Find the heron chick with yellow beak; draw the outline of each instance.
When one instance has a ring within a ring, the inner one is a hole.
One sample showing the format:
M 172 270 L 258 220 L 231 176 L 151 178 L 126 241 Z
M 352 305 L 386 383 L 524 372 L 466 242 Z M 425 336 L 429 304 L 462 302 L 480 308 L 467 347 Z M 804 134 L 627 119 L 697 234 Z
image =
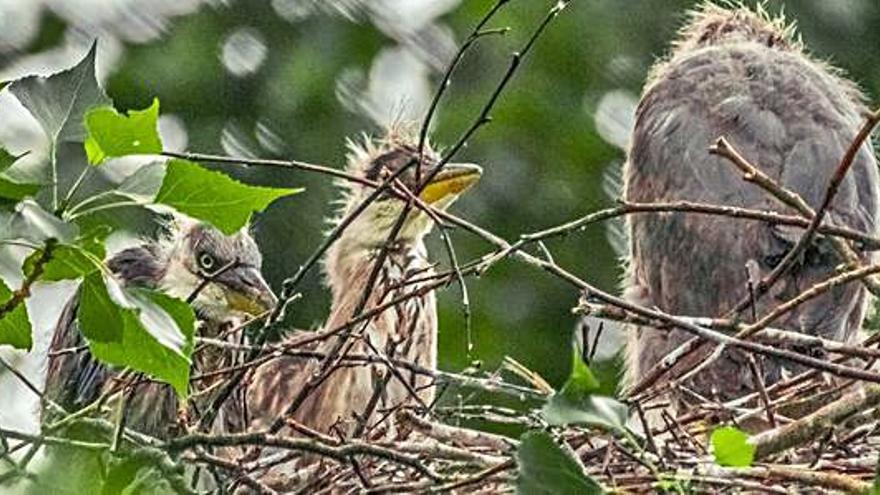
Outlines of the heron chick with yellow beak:
M 423 240 L 434 226 L 430 216 L 418 208 L 410 210 L 393 244 L 386 246 L 389 236 L 408 202 L 393 192 L 386 192 L 371 204 L 345 228 L 326 253 L 324 260 L 327 284 L 332 292 L 331 311 L 321 331 L 330 332 L 343 328 L 356 316 L 369 313 L 392 301 L 398 301 L 369 319 L 306 347 L 326 355 L 341 347 L 343 355 L 377 356 L 377 352 L 430 369 L 436 369 L 437 349 L 437 310 L 434 292 L 423 289 L 433 272 Z M 399 368 L 397 378 L 385 376 L 390 372 L 384 364 L 373 362 L 348 362 L 329 370 L 323 369 L 320 360 L 281 356 L 260 366 L 249 387 L 247 401 L 253 427 L 266 427 L 279 417 L 289 417 L 313 429 L 327 433 L 332 427 L 346 435 L 362 434 L 366 424 L 373 426 L 383 410 L 401 405 L 431 402 L 435 392 L 426 377 L 413 375 L 409 370 Z M 440 158 L 429 145 L 419 153 L 416 136 L 398 128 L 377 139 L 366 139 L 363 144 L 349 143 L 348 172 L 379 183 L 394 176 L 425 203 L 439 209 L 445 209 L 481 178 L 482 168 L 471 164 L 440 164 Z M 334 225 L 354 211 L 375 189 L 370 186 L 347 180 L 341 186 L 344 193 L 340 213 Z M 300 405 L 291 411 L 291 402 L 311 378 L 322 373 L 327 374 Z M 368 287 L 370 276 L 382 250 L 388 248 L 374 286 Z M 299 333 L 286 337 L 288 346 L 297 347 L 297 342 L 315 335 Z M 431 180 L 420 189 L 420 181 Z M 360 303 L 367 291 L 366 305 Z M 415 170 L 421 154 L 420 170 Z

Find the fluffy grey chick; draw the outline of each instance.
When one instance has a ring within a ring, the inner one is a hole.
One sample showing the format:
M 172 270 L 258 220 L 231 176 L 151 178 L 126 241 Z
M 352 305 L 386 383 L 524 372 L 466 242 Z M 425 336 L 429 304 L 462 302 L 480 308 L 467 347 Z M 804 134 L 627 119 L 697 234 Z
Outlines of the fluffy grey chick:
M 740 174 L 723 158 L 709 154 L 708 147 L 723 135 L 749 160 L 782 185 L 800 194 L 814 208 L 818 207 L 833 171 L 863 122 L 863 97 L 856 87 L 833 68 L 808 56 L 785 22 L 743 7 L 723 8 L 708 2 L 695 12 L 673 46 L 671 57 L 655 65 L 639 105 L 625 173 L 625 200 L 633 202 L 660 202 L 686 200 L 765 210 L 783 211 L 779 204 L 759 188 L 742 180 Z M 760 222 L 694 214 L 672 213 L 634 216 L 629 220 L 630 256 L 625 294 L 630 300 L 677 315 L 721 316 L 748 294 L 746 264 L 752 259 L 766 276 L 798 239 L 803 230 L 788 230 Z M 866 310 L 866 291 L 856 282 L 836 288 L 808 302 L 773 324 L 781 328 L 841 341 L 855 339 Z M 878 228 L 878 170 L 870 145 L 862 146 L 828 213 L 829 221 L 873 234 Z M 757 305 L 758 316 L 834 273 L 840 261 L 824 240 L 818 240 Z M 737 397 L 755 388 L 743 353 L 731 349 L 688 384 L 698 393 L 723 398 Z M 637 328 L 628 341 L 628 382 L 638 381 L 660 359 L 691 336 L 683 332 Z M 766 382 L 777 381 L 783 370 L 797 371 L 788 363 L 769 359 L 762 362 Z
M 165 238 L 121 251 L 108 259 L 105 264 L 124 286 L 150 288 L 186 300 L 203 281 L 205 276 L 216 272 L 233 261 L 238 262 L 204 286 L 192 303 L 198 317 L 201 336 L 216 336 L 229 324 L 249 315 L 262 313 L 275 305 L 276 298 L 260 273 L 262 259 L 258 246 L 247 232 L 243 231 L 231 236 L 224 235 L 210 225 L 179 219 L 169 226 L 169 234 Z M 51 345 L 46 387 L 46 396 L 71 412 L 92 403 L 109 387 L 119 386 L 112 380 L 119 373 L 94 360 L 86 348 L 76 320 L 79 298 L 78 293 L 66 306 L 57 324 Z M 178 408 L 176 395 L 170 386 L 143 379 L 130 393 L 126 424 L 141 432 L 165 438 L 174 427 Z M 195 356 L 196 367 L 202 371 L 219 368 L 225 357 L 208 349 Z M 211 383 L 199 382 L 197 389 L 206 389 Z M 55 355 L 51 353 L 65 349 L 69 352 Z

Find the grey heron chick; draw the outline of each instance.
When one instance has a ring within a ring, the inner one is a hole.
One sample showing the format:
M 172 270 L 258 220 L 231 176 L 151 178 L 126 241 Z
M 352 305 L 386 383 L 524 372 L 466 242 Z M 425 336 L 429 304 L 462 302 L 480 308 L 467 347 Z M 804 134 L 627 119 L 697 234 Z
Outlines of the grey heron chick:
M 260 272 L 262 256 L 253 238 L 244 230 L 228 237 L 209 225 L 185 219 L 176 219 L 169 227 L 169 232 L 160 239 L 120 251 L 106 260 L 106 265 L 123 286 L 149 288 L 186 300 L 200 289 L 191 303 L 199 321 L 200 336 L 216 336 L 224 328 L 247 317 L 260 314 L 274 307 L 276 298 Z M 50 356 L 45 390 L 48 397 L 70 412 L 94 402 L 108 387 L 119 386 L 113 382 L 118 373 L 93 359 L 86 348 L 76 320 L 79 297 L 78 293 L 67 303 L 57 324 L 50 348 Z M 126 424 L 144 433 L 165 437 L 175 424 L 178 408 L 177 397 L 170 386 L 149 381 L 136 385 L 130 396 Z M 203 371 L 219 367 L 223 357 L 208 349 L 194 358 L 196 367 Z
M 769 194 L 743 179 L 725 158 L 709 154 L 709 146 L 723 136 L 744 156 L 781 185 L 801 195 L 814 209 L 819 207 L 833 173 L 864 120 L 864 98 L 855 85 L 830 66 L 809 56 L 785 21 L 743 7 L 725 8 L 706 2 L 693 16 L 674 45 L 671 55 L 654 67 L 636 112 L 635 126 L 625 172 L 625 200 L 632 202 L 671 202 L 683 200 L 762 210 L 785 211 Z M 676 315 L 720 317 L 749 294 L 747 264 L 766 277 L 800 238 L 803 230 L 725 217 L 676 213 L 630 216 L 630 253 L 625 295 L 631 300 Z M 839 341 L 855 340 L 865 313 L 867 292 L 858 282 L 840 285 L 774 321 L 776 327 Z M 878 226 L 878 170 L 870 144 L 862 145 L 825 218 L 835 224 L 874 234 Z M 834 274 L 841 261 L 826 239 L 816 238 L 801 257 L 754 307 L 758 316 Z M 757 382 L 742 351 L 727 349 L 721 357 L 684 385 L 709 398 L 731 399 L 756 389 Z M 628 380 L 634 383 L 675 348 L 691 337 L 686 332 L 639 328 L 630 334 Z M 770 384 L 799 367 L 777 359 L 762 359 L 763 380 Z M 871 261 L 869 253 L 860 253 L 862 263 Z
M 412 209 L 389 252 L 361 313 L 367 313 L 386 303 L 415 294 L 374 316 L 364 328 L 363 323 L 350 327 L 355 336 L 346 336 L 346 332 L 328 338 L 312 348 L 327 354 L 339 344 L 339 339 L 348 339 L 345 353 L 375 355 L 374 349 L 431 369 L 437 366 L 437 316 L 435 296 L 431 290 L 418 295 L 425 283 L 415 280 L 429 277 L 433 273 L 423 240 L 433 227 L 433 221 L 422 210 Z M 390 371 L 384 364 L 348 363 L 333 370 L 294 412 L 293 419 L 312 428 L 325 432 L 335 425 L 348 434 L 355 430 L 356 421 L 367 422 L 373 411 L 416 401 L 411 392 L 415 390 L 422 401 L 429 402 L 434 393 L 424 377 L 418 378 L 403 370 L 408 385 L 390 377 L 383 390 L 380 376 Z M 341 328 L 354 317 L 378 256 L 406 202 L 390 192 L 368 206 L 342 233 L 325 254 L 326 282 L 332 293 L 330 315 L 322 328 L 327 331 Z M 320 372 L 319 362 L 281 356 L 259 367 L 248 390 L 248 410 L 256 427 L 268 425 L 284 413 L 305 382 Z M 350 144 L 347 168 L 351 173 L 380 182 L 418 159 L 417 138 L 400 129 L 394 129 L 380 139 L 366 139 L 363 145 Z M 423 189 L 420 196 L 424 202 L 441 209 L 447 208 L 465 191 L 478 181 L 482 172 L 477 165 L 448 163 Z M 362 203 L 374 189 L 358 183 L 347 182 L 342 185 L 344 196 L 339 218 L 344 218 Z M 428 146 L 423 155 L 421 178 L 425 177 L 438 166 L 440 156 Z M 416 191 L 418 175 L 413 165 L 398 177 L 410 190 Z M 286 343 L 292 346 L 305 335 L 293 334 Z

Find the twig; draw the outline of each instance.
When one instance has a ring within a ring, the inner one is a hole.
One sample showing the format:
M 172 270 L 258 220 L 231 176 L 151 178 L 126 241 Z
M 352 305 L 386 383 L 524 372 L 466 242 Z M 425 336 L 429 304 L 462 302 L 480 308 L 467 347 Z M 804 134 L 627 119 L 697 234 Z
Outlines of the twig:
M 782 225 L 806 228 L 810 225 L 810 221 L 804 217 L 789 215 L 769 210 L 760 210 L 687 201 L 681 201 L 650 203 L 621 202 L 620 206 L 600 210 L 563 224 L 540 231 L 521 236 L 521 243 L 514 244 L 520 247 L 528 243 L 562 236 L 585 229 L 588 225 L 628 215 L 639 214 L 676 212 L 720 216 L 761 221 L 771 225 Z M 866 250 L 880 250 L 880 238 L 848 228 L 823 223 L 818 228 L 818 234 L 841 237 L 858 242 Z
M 30 272 L 26 276 L 18 290 L 13 291 L 11 298 L 0 305 L 0 320 L 17 308 L 21 304 L 30 296 L 31 287 L 39 278 L 42 274 L 46 264 L 50 261 L 57 242 L 55 238 L 51 238 L 46 240 L 39 256 L 36 260 Z
M 459 445 L 468 445 L 474 447 L 485 447 L 502 452 L 506 452 L 518 445 L 517 441 L 491 433 L 454 426 L 429 421 L 418 416 L 408 409 L 403 409 L 398 412 L 397 418 L 422 434 L 443 442 Z
M 363 455 L 378 457 L 407 466 L 435 481 L 444 479 L 434 472 L 415 457 L 400 453 L 395 450 L 355 440 L 351 440 L 344 444 L 338 445 L 329 445 L 310 439 L 286 437 L 263 432 L 246 433 L 223 435 L 212 435 L 201 433 L 194 433 L 170 440 L 163 447 L 172 453 L 190 449 L 196 446 L 208 446 L 223 447 L 252 445 L 253 446 L 274 447 L 311 453 L 334 459 L 341 462 L 346 462 L 350 456 Z
M 768 456 L 801 444 L 815 440 L 821 432 L 834 427 L 852 415 L 880 405 L 880 386 L 873 385 L 863 387 L 822 408 L 807 416 L 789 424 L 759 434 L 750 438 L 749 442 L 756 447 L 755 459 L 762 459 Z

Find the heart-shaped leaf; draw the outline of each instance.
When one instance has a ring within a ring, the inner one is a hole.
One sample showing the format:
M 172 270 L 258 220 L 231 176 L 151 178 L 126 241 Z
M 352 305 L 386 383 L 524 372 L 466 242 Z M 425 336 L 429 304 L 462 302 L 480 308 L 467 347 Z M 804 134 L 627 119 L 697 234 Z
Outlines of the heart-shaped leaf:
M 93 44 L 86 56 L 72 68 L 46 77 L 30 76 L 10 83 L 9 90 L 35 118 L 52 141 L 57 142 L 83 142 L 87 136 L 82 116 L 90 107 L 112 104 L 110 100 L 99 86 L 95 77 L 95 66 L 96 44 Z
M 522 436 L 516 454 L 518 470 L 516 481 L 516 493 L 523 495 L 590 495 L 603 493 L 601 486 L 586 474 L 580 461 L 558 445 L 549 434 L 543 431 L 529 431 Z
M 246 185 L 235 180 L 219 172 L 208 170 L 194 163 L 185 160 L 176 159 L 169 161 L 161 189 L 156 198 L 156 202 L 170 206 L 187 215 L 209 222 L 227 235 L 231 235 L 247 224 L 252 214 L 263 210 L 276 199 L 301 192 L 303 189 L 274 188 Z
M 748 442 L 748 435 L 735 427 L 729 426 L 723 426 L 715 429 L 712 433 L 711 438 L 711 442 L 716 463 L 723 466 L 736 467 L 746 467 L 751 466 L 755 456 L 756 447 Z
M 95 165 L 102 163 L 107 157 L 116 157 L 134 154 L 153 154 L 162 152 L 162 145 L 157 126 L 159 111 L 159 99 L 154 99 L 152 105 L 146 109 L 129 111 L 127 115 L 121 115 L 111 106 L 93 108 L 86 113 L 85 118 L 88 136 L 84 144 L 89 163 Z
M 171 385 L 181 397 L 186 397 L 189 379 L 195 320 L 194 312 L 185 302 L 162 294 L 144 289 L 130 289 L 121 287 L 114 279 L 105 276 L 99 271 L 85 277 L 81 292 L 78 319 L 81 330 L 88 340 L 93 355 L 104 363 L 130 367 Z
M 550 398 L 542 409 L 542 413 L 546 421 L 552 425 L 581 424 L 596 426 L 607 429 L 620 431 L 624 429 L 628 410 L 626 406 L 613 398 L 597 395 L 600 385 L 588 367 L 581 358 L 579 353 L 575 350 L 573 356 L 572 370 L 568 379 L 561 390 L 556 393 Z

